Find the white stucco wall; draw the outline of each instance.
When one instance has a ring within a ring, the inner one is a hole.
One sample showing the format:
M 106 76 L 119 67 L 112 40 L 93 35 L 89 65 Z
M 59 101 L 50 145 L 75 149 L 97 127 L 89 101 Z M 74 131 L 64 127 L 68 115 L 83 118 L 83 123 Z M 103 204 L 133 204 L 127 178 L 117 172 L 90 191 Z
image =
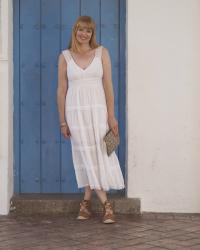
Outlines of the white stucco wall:
M 168 212 L 200 212 L 200 197 L 199 193 L 200 187 L 200 73 L 199 69 L 200 61 L 200 0 L 128 0 L 128 67 L 127 72 L 128 76 L 127 97 L 128 121 L 128 196 L 141 198 L 141 211 Z
M 13 59 L 12 52 L 12 44 L 13 40 L 12 35 L 12 9 L 11 0 L 2 0 L 3 14 L 2 32 L 1 41 L 3 44 L 4 51 L 0 56 L 0 214 L 3 215 L 7 214 L 9 211 L 10 203 L 10 199 L 13 193 L 13 126 L 12 128 L 13 120 L 13 67 L 12 63 Z

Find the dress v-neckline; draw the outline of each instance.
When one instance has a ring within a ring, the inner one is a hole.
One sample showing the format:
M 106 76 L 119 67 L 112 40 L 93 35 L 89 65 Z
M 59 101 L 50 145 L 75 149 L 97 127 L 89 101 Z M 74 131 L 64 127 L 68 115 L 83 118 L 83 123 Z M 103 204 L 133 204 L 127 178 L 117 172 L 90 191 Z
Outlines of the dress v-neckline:
M 83 68 L 77 63 L 72 55 L 72 53 L 71 53 L 69 49 L 69 51 L 71 58 L 74 63 L 77 67 L 83 71 L 85 71 L 91 66 L 94 61 L 96 57 L 96 47 L 95 50 L 94 55 L 92 59 L 87 66 L 88 67 Z

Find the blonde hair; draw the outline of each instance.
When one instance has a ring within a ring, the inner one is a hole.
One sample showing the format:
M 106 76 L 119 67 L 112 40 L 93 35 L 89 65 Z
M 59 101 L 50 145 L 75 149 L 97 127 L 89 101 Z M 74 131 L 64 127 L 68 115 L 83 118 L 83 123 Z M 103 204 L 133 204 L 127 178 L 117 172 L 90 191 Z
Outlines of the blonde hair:
M 83 26 L 83 24 L 87 26 L 86 27 L 92 30 L 92 34 L 91 38 L 89 42 L 90 47 L 93 49 L 99 47 L 99 45 L 96 41 L 96 25 L 92 18 L 89 16 L 80 16 L 76 21 L 73 27 L 73 28 L 70 41 L 68 48 L 69 49 L 70 49 L 74 52 L 80 52 L 80 46 L 76 38 L 76 34 L 79 28 Z

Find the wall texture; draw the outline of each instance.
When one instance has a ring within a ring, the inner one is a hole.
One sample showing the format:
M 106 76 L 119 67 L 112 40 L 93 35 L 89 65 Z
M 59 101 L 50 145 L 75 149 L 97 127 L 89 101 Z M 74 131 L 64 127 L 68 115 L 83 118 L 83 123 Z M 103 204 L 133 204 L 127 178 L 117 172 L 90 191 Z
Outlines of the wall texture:
M 200 198 L 199 194 L 200 186 L 200 90 L 200 1 L 196 0 L 128 0 L 128 70 L 127 102 L 128 116 L 128 157 L 127 161 L 128 169 L 128 197 L 140 197 L 142 211 L 169 212 L 200 212 Z

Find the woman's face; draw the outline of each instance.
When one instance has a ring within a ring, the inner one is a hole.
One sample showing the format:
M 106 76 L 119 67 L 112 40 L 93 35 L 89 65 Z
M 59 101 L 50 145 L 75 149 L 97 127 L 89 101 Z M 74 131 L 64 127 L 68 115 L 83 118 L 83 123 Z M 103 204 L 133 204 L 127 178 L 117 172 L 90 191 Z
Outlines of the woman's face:
M 92 36 L 92 29 L 88 27 L 84 24 L 81 24 L 78 29 L 76 34 L 76 38 L 80 44 L 85 44 L 89 43 L 90 40 Z

